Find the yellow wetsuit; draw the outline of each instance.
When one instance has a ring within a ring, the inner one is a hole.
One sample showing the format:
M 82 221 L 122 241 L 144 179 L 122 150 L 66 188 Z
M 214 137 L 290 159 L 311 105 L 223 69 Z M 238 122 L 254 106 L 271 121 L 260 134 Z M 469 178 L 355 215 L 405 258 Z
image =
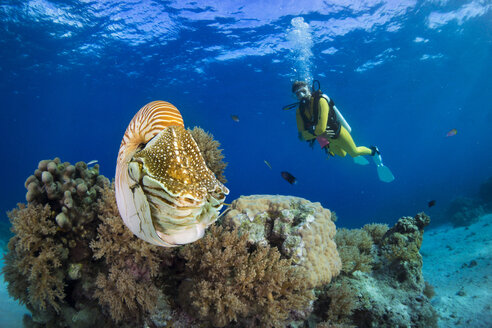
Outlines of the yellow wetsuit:
M 350 156 L 355 157 L 362 155 L 372 155 L 372 149 L 362 146 L 356 146 L 349 132 L 341 125 L 339 136 L 336 138 L 332 138 L 327 135 L 323 136 L 329 141 L 329 152 L 333 155 L 337 155 L 343 157 L 348 153 Z M 305 128 L 305 123 L 300 111 L 301 105 L 297 108 L 296 113 L 297 127 L 299 132 L 304 140 L 311 140 L 324 134 L 327 127 L 330 108 L 325 98 L 321 97 L 319 101 L 318 110 L 318 120 L 317 118 L 314 131 L 314 135 Z M 313 116 L 313 107 L 314 97 L 311 97 L 308 109 L 304 113 L 307 119 L 311 120 Z

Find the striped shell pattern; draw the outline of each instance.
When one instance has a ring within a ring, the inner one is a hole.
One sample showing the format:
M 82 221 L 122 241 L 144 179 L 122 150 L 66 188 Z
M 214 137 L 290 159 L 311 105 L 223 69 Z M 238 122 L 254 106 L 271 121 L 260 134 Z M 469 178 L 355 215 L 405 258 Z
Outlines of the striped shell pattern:
M 120 214 L 126 226 L 138 237 L 152 244 L 168 247 L 189 243 L 202 237 L 206 228 L 216 220 L 224 200 L 229 191 L 215 176 L 207 166 L 194 139 L 184 127 L 183 120 L 178 109 L 168 102 L 155 101 L 143 106 L 132 119 L 124 135 L 119 151 L 117 162 L 115 181 L 116 200 Z

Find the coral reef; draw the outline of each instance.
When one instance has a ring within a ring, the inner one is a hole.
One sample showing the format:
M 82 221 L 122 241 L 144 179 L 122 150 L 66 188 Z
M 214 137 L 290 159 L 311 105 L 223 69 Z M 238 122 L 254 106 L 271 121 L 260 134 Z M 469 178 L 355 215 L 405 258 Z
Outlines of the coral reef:
M 97 225 L 97 201 L 101 196 L 103 190 L 109 188 L 109 180 L 99 174 L 97 165 L 91 168 L 81 161 L 74 166 L 69 163 L 61 163 L 59 158 L 53 160 L 44 160 L 40 162 L 36 171 L 26 182 L 28 205 L 20 204 L 18 208 L 9 213 L 14 234 L 9 243 L 9 252 L 5 255 L 6 262 L 3 270 L 10 294 L 26 305 L 33 315 L 25 320 L 27 325 L 45 324 L 53 327 L 64 326 L 64 320 L 70 321 L 72 327 L 80 327 L 85 319 L 88 325 L 101 316 L 96 313 L 89 316 L 85 315 L 91 307 L 87 306 L 82 309 L 78 306 L 79 300 L 72 297 L 77 287 L 77 279 L 93 269 L 81 264 L 91 262 L 91 255 L 87 245 L 94 236 Z
M 311 311 L 310 302 L 313 297 L 314 287 L 326 284 L 339 273 L 341 264 L 334 241 L 335 226 L 331 220 L 330 211 L 321 207 L 319 203 L 312 203 L 299 197 L 263 195 L 241 196 L 233 201 L 229 209 L 223 216 L 220 221 L 224 228 L 212 229 L 209 235 L 192 245 L 184 247 L 181 253 L 187 261 L 187 277 L 193 277 L 180 287 L 181 305 L 186 306 L 190 299 L 194 300 L 190 306 L 194 313 L 198 313 L 201 320 L 213 322 L 214 326 L 223 326 L 236 320 L 246 326 L 284 327 L 287 321 L 305 318 Z
M 390 229 L 380 236 L 387 229 L 382 225 L 367 225 L 361 230 L 345 231 L 337 235 L 336 242 L 346 246 L 339 248 L 341 259 L 350 262 L 349 270 L 345 270 L 326 288 L 322 290 L 315 305 L 315 312 L 324 322 L 320 327 L 437 327 L 437 316 L 431 305 L 427 295 L 431 296 L 422 276 L 422 259 L 419 250 L 422 243 L 423 229 L 430 221 L 429 217 L 422 213 L 412 217 L 403 217 Z M 365 258 L 358 266 L 363 270 L 353 270 L 353 264 L 361 261 L 361 257 Z M 346 245 L 357 245 L 359 252 Z M 372 238 L 374 236 L 373 244 L 369 245 Z
M 237 228 L 241 234 L 248 233 L 248 239 L 250 243 L 263 246 L 264 245 L 277 246 L 283 257 L 290 259 L 296 264 L 306 268 L 308 274 L 307 281 L 313 287 L 329 283 L 333 277 L 339 274 L 341 267 L 341 263 L 334 240 L 336 229 L 331 219 L 331 214 L 329 210 L 325 209 L 318 203 L 312 203 L 307 200 L 294 196 L 253 195 L 241 197 L 232 202 L 230 209 L 223 217 L 222 224 L 230 227 Z
M 372 224 L 357 230 L 340 229 L 337 234 L 331 212 L 320 205 L 298 197 L 261 195 L 243 196 L 236 200 L 201 240 L 174 250 L 151 245 L 137 238 L 125 227 L 118 213 L 113 186 L 105 177 L 98 175 L 98 166 L 90 167 L 81 162 L 74 165 L 55 159 L 41 162 L 34 175 L 26 182 L 28 204 L 21 204 L 9 214 L 14 235 L 10 240 L 3 270 L 9 293 L 26 306 L 33 315 L 24 318 L 25 327 L 226 327 L 298 327 L 302 326 L 335 327 L 435 327 L 435 314 L 427 298 L 433 295 L 421 276 L 422 259 L 419 253 L 423 229 L 430 221 L 424 214 L 401 218 L 394 227 Z
M 147 325 L 166 326 L 171 312 L 168 297 L 163 291 L 176 289 L 180 279 L 165 280 L 161 276 L 170 274 L 175 252 L 163 250 L 138 239 L 124 226 L 115 203 L 114 188 L 104 176 L 99 175 L 99 166 L 88 167 L 87 163 L 79 162 L 74 165 L 56 158 L 52 160 L 41 160 L 33 175 L 27 178 L 25 185 L 27 205 L 21 204 L 9 214 L 14 235 L 9 242 L 3 273 L 8 284 L 9 293 L 31 311 L 32 316 L 24 319 L 25 326 L 76 327 L 131 327 Z M 196 138 L 207 161 L 207 165 L 223 176 L 224 165 L 218 142 L 202 130 L 195 129 Z
M 52 161 L 41 161 L 37 172 L 28 179 L 27 205 L 19 204 L 19 208 L 9 213 L 14 236 L 9 243 L 9 252 L 5 255 L 6 264 L 3 270 L 10 294 L 28 307 L 32 314 L 32 318 L 25 318 L 26 326 L 48 325 L 54 327 L 126 327 L 142 326 L 156 307 L 158 299 L 164 299 L 161 286 L 157 287 L 158 274 L 171 254 L 160 247 L 151 245 L 137 238 L 124 226 L 117 209 L 113 187 L 105 177 L 99 176 L 97 167 L 89 168 L 81 161 L 74 166 L 56 159 Z M 42 179 L 46 172 L 51 172 L 52 179 Z M 81 192 L 81 185 L 86 186 L 85 194 Z

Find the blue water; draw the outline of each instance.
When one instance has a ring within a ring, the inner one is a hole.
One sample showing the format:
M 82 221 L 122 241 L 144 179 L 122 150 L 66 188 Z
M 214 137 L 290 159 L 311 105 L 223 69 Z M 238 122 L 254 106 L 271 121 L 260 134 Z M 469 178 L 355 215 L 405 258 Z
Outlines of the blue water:
M 199 126 L 213 134 L 221 143 L 228 166 L 225 173 L 230 191 L 228 203 L 241 195 L 265 193 L 293 195 L 320 202 L 338 214 L 337 226 L 356 227 L 374 221 L 392 224 L 400 217 L 426 210 L 431 217 L 445 210 L 445 204 L 457 196 L 474 194 L 482 181 L 492 175 L 492 161 L 490 125 L 492 121 L 492 2 L 476 0 L 446 1 L 385 0 L 349 1 L 152 1 L 58 1 L 37 0 L 33 1 L 2 1 L 0 8 L 0 92 L 1 113 L 0 144 L 2 152 L 0 209 L 3 213 L 25 199 L 24 181 L 36 168 L 39 160 L 57 157 L 70 162 L 98 160 L 103 175 L 114 178 L 116 157 L 123 133 L 134 114 L 150 100 L 167 100 L 180 109 L 187 127 Z M 320 80 L 322 90 L 333 98 L 352 128 L 354 140 L 360 145 L 377 145 L 397 179 L 389 184 L 378 181 L 375 165 L 357 166 L 348 158 L 337 157 L 326 160 L 323 152 L 298 140 L 294 111 L 283 111 L 281 106 L 294 102 L 290 90 L 292 81 L 303 77 Z M 279 174 L 286 170 L 298 178 L 298 184 L 290 185 Z M 436 206 L 427 210 L 427 201 L 436 199 Z M 450 129 L 458 129 L 455 136 L 445 137 Z M 239 115 L 239 123 L 229 117 Z

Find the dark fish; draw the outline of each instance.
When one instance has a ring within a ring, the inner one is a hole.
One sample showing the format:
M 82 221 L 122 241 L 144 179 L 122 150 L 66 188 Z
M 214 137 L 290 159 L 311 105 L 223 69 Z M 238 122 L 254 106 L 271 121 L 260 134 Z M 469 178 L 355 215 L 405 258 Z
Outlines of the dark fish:
M 235 121 L 235 122 L 239 122 L 239 117 L 236 115 L 231 115 L 231 119 Z
M 285 180 L 291 184 L 293 184 L 297 183 L 297 181 L 295 177 L 291 174 L 289 172 L 283 171 L 282 170 L 281 175 Z
M 436 201 L 434 200 L 432 200 L 428 202 L 428 206 L 429 208 L 435 205 Z

